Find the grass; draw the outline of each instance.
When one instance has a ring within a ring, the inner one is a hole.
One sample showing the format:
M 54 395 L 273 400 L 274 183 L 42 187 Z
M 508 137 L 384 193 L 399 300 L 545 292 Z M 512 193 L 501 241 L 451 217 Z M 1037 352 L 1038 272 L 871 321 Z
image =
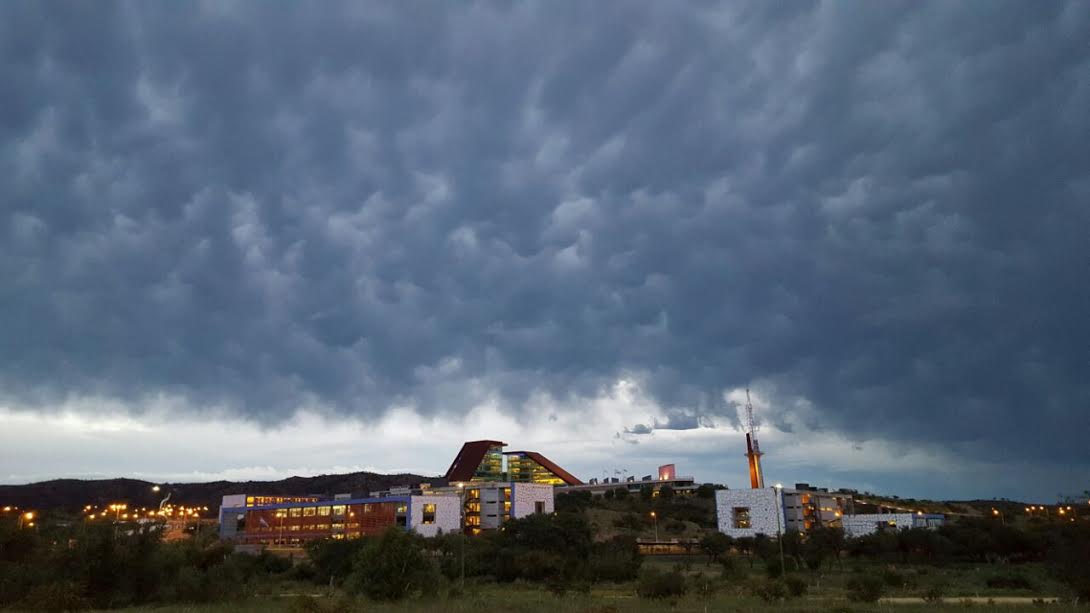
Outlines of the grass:
M 634 583 L 594 585 L 589 594 L 569 593 L 559 597 L 536 585 L 519 583 L 504 585 L 471 582 L 461 596 L 423 598 L 397 603 L 378 603 L 352 598 L 338 591 L 329 596 L 321 587 L 303 584 L 277 584 L 263 586 L 260 593 L 242 601 L 205 605 L 181 605 L 133 609 L 164 613 L 237 611 L 242 612 L 328 613 L 348 611 L 447 613 L 475 613 L 489 609 L 501 609 L 508 613 L 635 613 L 666 610 L 677 613 L 704 613 L 712 611 L 852 612 L 857 613 L 894 611 L 899 613 L 961 611 L 970 606 L 962 599 L 975 598 L 975 609 L 1014 612 L 1062 608 L 1030 603 L 1028 599 L 1064 595 L 1062 587 L 1049 581 L 1038 565 L 1015 566 L 967 565 L 945 567 L 865 565 L 850 560 L 816 574 L 799 573 L 809 584 L 806 596 L 768 604 L 751 594 L 751 583 L 764 577 L 756 563 L 752 572 L 744 560 L 739 560 L 741 571 L 737 579 L 721 579 L 719 565 L 706 565 L 701 557 L 688 558 L 652 558 L 644 561 L 647 568 L 680 569 L 693 580 L 698 574 L 713 578 L 714 593 L 706 595 L 691 593 L 677 600 L 649 601 L 636 596 Z M 899 587 L 886 586 L 886 600 L 873 604 L 852 603 L 847 599 L 846 582 L 859 572 L 880 573 L 888 570 L 907 581 Z M 1019 572 L 1032 580 L 1034 591 L 987 588 L 986 577 L 1005 572 Z M 939 582 L 946 587 L 944 603 L 926 603 L 919 600 L 928 587 Z M 1010 597 L 1023 597 L 1023 602 L 1009 603 Z

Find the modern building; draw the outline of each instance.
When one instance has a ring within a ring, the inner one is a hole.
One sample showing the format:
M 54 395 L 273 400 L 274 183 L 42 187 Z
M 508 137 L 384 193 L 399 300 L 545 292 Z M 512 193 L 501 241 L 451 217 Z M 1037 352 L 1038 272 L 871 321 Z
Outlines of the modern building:
M 482 482 L 465 483 L 460 487 L 436 489 L 436 494 L 448 494 L 453 491 L 459 493 L 462 498 L 464 506 L 464 526 L 467 534 L 477 534 L 481 531 L 499 529 L 507 521 L 539 513 L 552 513 L 554 509 L 554 486 L 547 484 L 512 482 Z
M 218 520 L 221 525 L 225 524 L 224 510 L 242 507 L 250 507 L 267 505 L 272 504 L 316 502 L 321 498 L 318 496 L 288 496 L 266 495 L 242 494 L 231 495 L 223 496 L 219 513 Z
M 538 452 L 528 451 L 502 451 L 508 445 L 502 441 L 488 440 L 465 442 L 444 476 L 449 485 L 476 482 L 507 482 L 555 485 L 572 485 L 581 484 L 580 480 Z
M 791 530 L 805 532 L 821 527 L 842 527 L 843 516 L 851 514 L 852 502 L 850 496 L 813 489 L 787 489 L 774 487 L 770 488 L 731 490 L 720 490 L 716 492 L 717 523 L 720 531 L 733 537 L 751 537 L 760 534 L 772 536 Z
M 647 474 L 640 479 L 630 476 L 623 479 L 615 478 L 593 478 L 584 484 L 557 486 L 557 493 L 585 491 L 589 492 L 593 495 L 602 495 L 609 490 L 624 489 L 633 494 L 639 493 L 644 487 L 648 487 L 656 494 L 665 486 L 670 486 L 677 494 L 686 495 L 694 491 L 697 486 L 693 476 L 677 476 L 675 464 L 668 464 L 659 467 L 655 475 Z
M 854 537 L 862 536 L 885 530 L 903 530 L 913 528 L 937 528 L 945 525 L 945 516 L 941 514 L 930 514 L 921 512 L 911 513 L 883 513 L 850 515 L 843 518 L 843 527 L 847 536 Z
M 853 496 L 842 491 L 830 492 L 824 489 L 811 488 L 805 484 L 797 484 L 795 489 L 771 488 L 716 491 L 717 524 L 720 531 L 733 537 L 744 537 L 762 534 L 769 536 L 792 530 L 805 533 L 820 527 L 841 527 L 847 536 L 856 537 L 882 530 L 921 527 L 934 528 L 944 525 L 945 515 L 910 512 L 855 514 Z
M 220 537 L 242 545 L 287 546 L 300 546 L 311 540 L 328 538 L 337 539 L 349 539 L 379 534 L 396 525 L 429 537 L 444 532 L 458 531 L 462 523 L 459 496 L 448 494 L 421 495 L 294 501 L 275 503 L 237 505 L 237 496 L 225 496 L 220 511 Z

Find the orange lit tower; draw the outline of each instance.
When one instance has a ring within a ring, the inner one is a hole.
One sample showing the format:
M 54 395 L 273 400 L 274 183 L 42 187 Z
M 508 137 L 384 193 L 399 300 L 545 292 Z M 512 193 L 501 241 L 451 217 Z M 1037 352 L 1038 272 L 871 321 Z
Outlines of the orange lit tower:
M 750 399 L 749 390 L 747 387 L 747 401 L 746 408 L 747 424 L 748 430 L 746 434 L 748 466 L 751 485 L 752 489 L 764 488 L 763 474 L 760 459 L 763 454 L 760 450 L 758 441 L 756 437 L 757 426 L 753 414 L 753 408 Z

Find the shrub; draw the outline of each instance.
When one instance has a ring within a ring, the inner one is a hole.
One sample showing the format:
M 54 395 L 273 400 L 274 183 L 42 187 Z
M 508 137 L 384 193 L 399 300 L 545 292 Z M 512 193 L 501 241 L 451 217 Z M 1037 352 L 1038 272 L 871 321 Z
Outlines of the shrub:
M 82 597 L 80 586 L 69 583 L 49 583 L 31 589 L 24 602 L 31 610 L 40 611 L 76 611 L 90 608 L 91 603 Z
M 756 580 L 751 584 L 750 589 L 753 594 L 766 602 L 772 602 L 786 599 L 788 592 L 787 588 L 783 582 L 778 580 L 769 578 L 770 579 Z
M 899 573 L 893 569 L 887 568 L 882 571 L 881 576 L 883 582 L 888 586 L 894 588 L 899 588 L 905 586 L 905 578 Z
M 849 600 L 856 602 L 876 602 L 884 594 L 885 588 L 883 579 L 877 576 L 865 574 L 861 574 L 852 577 L 847 584 L 848 596 Z
M 637 585 L 637 593 L 641 598 L 661 599 L 684 596 L 686 590 L 685 577 L 678 571 L 665 572 L 652 569 L 643 572 Z
M 675 520 L 671 520 L 665 523 L 667 524 L 663 527 L 667 533 L 676 534 L 680 534 L 685 532 L 686 528 L 685 523 L 680 521 Z
M 988 588 L 1007 589 L 1020 589 L 1031 590 L 1035 588 L 1033 584 L 1026 576 L 1016 573 L 1007 573 L 1009 574 L 998 575 L 987 578 L 985 582 Z
M 639 555 L 635 539 L 619 536 L 607 542 L 596 544 L 593 548 L 588 561 L 588 571 L 591 579 L 595 581 L 611 581 L 616 582 L 629 581 L 637 578 L 643 558 Z
M 922 596 L 925 602 L 934 604 L 941 603 L 946 590 L 944 585 L 936 583 L 928 587 L 924 592 Z
M 736 580 L 742 578 L 747 574 L 737 559 L 729 556 L 722 556 L 719 561 L 722 567 L 721 578 L 725 580 Z
M 765 559 L 766 567 L 766 572 L 769 578 L 780 578 L 785 570 L 789 572 L 796 570 L 796 564 L 793 558 L 786 557 L 782 560 L 777 556 L 772 556 Z
M 806 594 L 808 585 L 805 579 L 794 575 L 789 575 L 784 580 L 788 593 L 793 597 L 800 597 Z
M 398 600 L 438 583 L 439 576 L 431 561 L 424 553 L 422 537 L 395 527 L 388 530 L 378 537 L 369 539 L 357 557 L 347 584 L 351 591 L 362 593 L 375 600 Z

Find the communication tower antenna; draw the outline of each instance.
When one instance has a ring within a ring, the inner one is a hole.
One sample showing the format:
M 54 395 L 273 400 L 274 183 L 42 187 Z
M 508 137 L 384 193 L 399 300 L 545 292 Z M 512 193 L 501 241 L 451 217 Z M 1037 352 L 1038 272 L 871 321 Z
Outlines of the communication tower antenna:
M 764 488 L 763 474 L 760 459 L 763 454 L 760 450 L 756 435 L 757 427 L 753 412 L 753 408 L 748 387 L 746 391 L 747 398 L 746 407 L 747 426 L 748 430 L 746 434 L 748 466 L 752 489 Z

